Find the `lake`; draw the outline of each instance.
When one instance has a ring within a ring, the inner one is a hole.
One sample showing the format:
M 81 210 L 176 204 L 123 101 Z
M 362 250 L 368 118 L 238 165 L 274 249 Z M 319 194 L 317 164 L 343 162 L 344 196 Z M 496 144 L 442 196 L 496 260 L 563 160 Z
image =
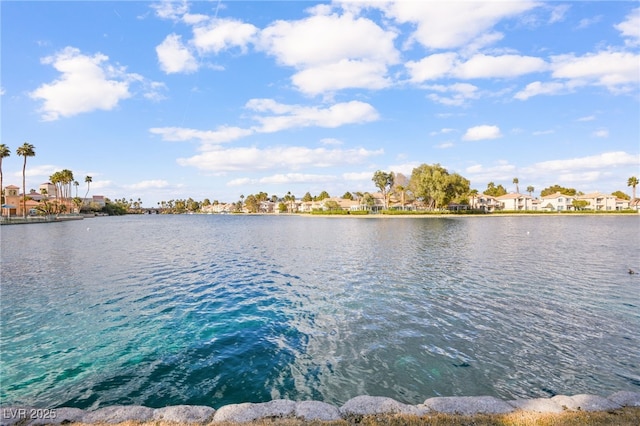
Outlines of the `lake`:
M 155 407 L 183 404 L 219 406 L 243 402 L 262 402 L 278 398 L 324 401 L 338 406 L 357 395 L 387 396 L 409 404 L 420 404 L 428 397 L 490 395 L 505 399 L 588 393 L 606 395 L 619 390 L 640 390 L 640 216 L 514 216 L 387 218 L 219 215 L 144 215 L 1 227 L 1 403 L 90 409 L 117 404 L 137 404 Z

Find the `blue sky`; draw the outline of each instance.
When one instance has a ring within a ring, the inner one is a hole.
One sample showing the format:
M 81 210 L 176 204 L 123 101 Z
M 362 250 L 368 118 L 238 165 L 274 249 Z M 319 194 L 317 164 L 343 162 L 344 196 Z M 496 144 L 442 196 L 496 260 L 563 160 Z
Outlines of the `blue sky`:
M 587 192 L 623 190 L 631 195 L 626 179 L 640 174 L 640 11 L 639 2 L 436 1 L 213 1 L 185 2 L 1 1 L 1 140 L 13 153 L 3 161 L 4 183 L 21 185 L 22 160 L 14 150 L 25 141 L 36 146 L 36 156 L 27 160 L 27 189 L 36 188 L 57 170 L 70 169 L 80 183 L 80 196 L 85 192 L 84 176 L 92 175 L 91 193 L 113 198 L 141 198 L 145 206 L 178 198 L 210 199 L 230 202 L 252 193 L 315 195 L 324 190 L 339 196 L 348 191 L 375 191 L 371 177 L 377 169 L 410 175 L 416 165 L 437 163 L 470 179 L 472 187 L 483 191 L 491 181 L 514 191 L 513 178 L 518 177 L 521 191 L 531 184 L 538 192 L 553 183 Z

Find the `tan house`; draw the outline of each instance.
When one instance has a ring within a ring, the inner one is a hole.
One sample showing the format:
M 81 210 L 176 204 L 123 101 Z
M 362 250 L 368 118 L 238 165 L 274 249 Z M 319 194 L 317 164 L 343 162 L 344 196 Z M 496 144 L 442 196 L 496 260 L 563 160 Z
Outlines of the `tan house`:
M 600 192 L 592 192 L 592 193 L 581 195 L 576 197 L 576 199 L 586 201 L 590 204 L 585 208 L 598 211 L 612 211 L 616 210 L 616 196 L 604 194 Z
M 2 206 L 2 216 L 6 217 L 13 216 L 24 216 L 23 205 L 22 201 L 23 197 L 19 192 L 20 188 L 14 185 L 9 185 L 5 187 L 4 203 Z M 39 203 L 39 201 L 30 198 L 25 201 L 27 215 L 34 215 L 36 214 L 35 210 Z
M 495 198 L 503 210 L 516 211 L 530 210 L 534 210 L 534 201 L 533 197 L 524 194 L 516 193 L 510 193 Z
M 492 212 L 502 207 L 500 203 L 495 197 L 479 193 L 480 194 L 471 195 L 469 198 L 469 207 L 473 210 L 480 210 L 487 213 Z
M 575 206 L 573 204 L 575 197 L 566 195 L 559 192 L 549 195 L 542 196 L 540 199 L 540 205 L 542 210 L 553 211 L 570 211 L 575 210 Z

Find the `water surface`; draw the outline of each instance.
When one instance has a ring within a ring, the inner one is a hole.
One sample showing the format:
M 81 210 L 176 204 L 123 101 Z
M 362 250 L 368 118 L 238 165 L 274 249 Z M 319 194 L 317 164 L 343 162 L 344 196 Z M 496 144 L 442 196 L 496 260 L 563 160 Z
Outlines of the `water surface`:
M 153 216 L 104 217 L 71 222 L 1 227 L 1 403 L 94 408 L 117 404 L 138 404 L 154 407 L 183 404 L 219 406 L 232 403 L 265 401 L 277 398 L 320 400 L 338 405 L 359 394 L 386 396 L 415 405 L 432 396 L 491 395 L 506 399 L 584 393 L 608 394 L 622 389 L 640 392 L 640 275 L 627 274 L 630 267 L 640 272 L 640 216 L 591 216 L 362 218 L 263 216 Z

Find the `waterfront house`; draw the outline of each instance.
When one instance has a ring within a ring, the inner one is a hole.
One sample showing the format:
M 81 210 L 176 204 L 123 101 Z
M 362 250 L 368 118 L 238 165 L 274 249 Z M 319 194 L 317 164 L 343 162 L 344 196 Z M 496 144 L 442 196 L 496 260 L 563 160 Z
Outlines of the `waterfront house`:
M 524 194 L 516 193 L 510 193 L 495 198 L 499 204 L 502 210 L 513 211 L 525 211 L 534 209 L 533 201 L 533 197 Z
M 471 195 L 469 198 L 469 205 L 471 209 L 476 210 L 480 210 L 487 213 L 493 212 L 501 207 L 500 203 L 498 201 L 495 197 L 487 195 L 481 193 L 479 194 Z
M 591 193 L 577 196 L 576 199 L 586 201 L 590 204 L 585 208 L 598 211 L 612 211 L 616 210 L 616 196 L 604 194 L 600 192 L 593 192 Z
M 541 196 L 540 201 L 541 209 L 549 211 L 570 211 L 575 210 L 575 206 L 573 204 L 575 197 L 566 195 L 559 192 L 549 195 Z

